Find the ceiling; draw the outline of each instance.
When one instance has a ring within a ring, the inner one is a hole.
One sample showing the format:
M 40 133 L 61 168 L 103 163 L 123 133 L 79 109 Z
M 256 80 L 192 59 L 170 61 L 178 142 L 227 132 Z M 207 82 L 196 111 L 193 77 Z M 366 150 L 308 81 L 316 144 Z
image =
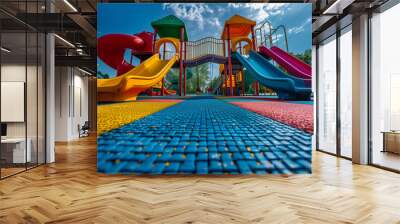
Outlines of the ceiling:
M 45 0 L 0 0 L 0 20 L 2 31 L 6 33 L 14 33 L 5 36 L 7 42 L 15 41 L 15 45 L 23 44 L 21 39 L 16 33 L 23 31 L 27 28 L 32 31 L 47 32 L 55 32 L 60 38 L 56 38 L 55 42 L 56 46 L 56 56 L 60 56 L 58 61 L 65 60 L 60 64 L 68 64 L 68 60 L 76 62 L 80 60 L 86 60 L 85 65 L 93 63 L 92 70 L 96 71 L 96 38 L 97 16 L 96 5 L 101 2 L 105 3 L 130 2 L 164 2 L 166 1 L 132 0 L 47 0 L 47 5 Z M 314 40 L 323 32 L 335 24 L 339 20 L 350 14 L 353 15 L 378 6 L 388 0 L 284 0 L 285 1 L 273 0 L 267 1 L 249 1 L 252 2 L 268 2 L 313 3 L 313 38 Z M 197 2 L 207 2 L 207 0 L 201 0 Z M 248 1 L 235 1 L 238 2 L 250 2 Z M 228 1 L 218 1 L 221 2 L 230 2 Z

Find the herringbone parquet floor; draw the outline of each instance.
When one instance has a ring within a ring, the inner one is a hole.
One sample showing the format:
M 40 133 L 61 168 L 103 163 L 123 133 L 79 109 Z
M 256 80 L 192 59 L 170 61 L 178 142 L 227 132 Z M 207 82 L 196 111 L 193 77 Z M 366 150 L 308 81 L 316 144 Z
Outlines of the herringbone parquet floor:
M 367 166 L 352 165 L 349 161 L 316 152 L 313 157 L 313 175 L 275 176 L 271 175 L 259 176 L 254 175 L 232 176 L 161 176 L 110 176 L 96 173 L 96 139 L 92 137 L 80 141 L 57 145 L 57 163 L 40 167 L 10 178 L 0 181 L 0 223 L 152 223 L 305 223 L 400 223 L 400 175 Z

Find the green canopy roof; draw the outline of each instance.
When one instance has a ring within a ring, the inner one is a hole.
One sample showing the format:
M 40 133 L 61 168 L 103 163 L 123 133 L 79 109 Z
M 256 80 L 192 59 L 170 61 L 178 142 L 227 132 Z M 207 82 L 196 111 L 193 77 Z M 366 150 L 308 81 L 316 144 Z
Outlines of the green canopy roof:
M 174 15 L 170 15 L 157 20 L 152 22 L 151 24 L 153 28 L 157 29 L 157 33 L 161 38 L 166 37 L 171 37 L 175 38 L 180 39 L 180 28 L 183 27 L 184 29 L 184 40 L 188 42 L 188 36 L 186 30 L 186 28 L 184 22 L 175 16 Z

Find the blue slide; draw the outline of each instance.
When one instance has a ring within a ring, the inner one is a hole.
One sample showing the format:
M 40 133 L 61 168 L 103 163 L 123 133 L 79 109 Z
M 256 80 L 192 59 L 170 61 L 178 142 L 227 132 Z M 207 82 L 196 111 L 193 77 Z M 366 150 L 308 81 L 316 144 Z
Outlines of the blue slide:
M 312 91 L 310 87 L 307 86 L 303 79 L 296 78 L 288 75 L 284 72 L 275 66 L 269 61 L 255 51 L 251 51 L 249 56 L 243 56 L 237 53 L 234 53 L 234 57 L 236 57 L 239 61 L 256 80 L 260 83 L 266 87 L 271 89 L 275 91 L 280 99 L 295 100 L 310 100 L 310 96 Z

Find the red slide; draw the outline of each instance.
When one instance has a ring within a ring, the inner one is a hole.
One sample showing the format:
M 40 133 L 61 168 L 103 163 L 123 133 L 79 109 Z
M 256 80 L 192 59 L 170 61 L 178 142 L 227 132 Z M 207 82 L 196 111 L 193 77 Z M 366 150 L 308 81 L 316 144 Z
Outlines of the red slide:
M 174 90 L 169 90 L 165 88 L 163 88 L 164 95 L 175 95 L 176 93 L 176 91 Z
M 281 49 L 277 47 L 273 47 L 269 49 L 263 46 L 262 46 L 260 47 L 259 48 L 259 52 L 264 55 L 271 58 L 284 68 L 291 74 L 299 78 L 311 80 L 312 76 L 311 66 Z
M 141 51 L 145 46 L 145 41 L 140 37 L 135 35 L 119 34 L 109 34 L 98 38 L 98 57 L 105 63 L 109 66 L 117 70 L 117 75 L 123 74 L 130 70 L 134 67 L 124 60 L 124 54 L 126 49 L 132 49 L 136 51 Z

